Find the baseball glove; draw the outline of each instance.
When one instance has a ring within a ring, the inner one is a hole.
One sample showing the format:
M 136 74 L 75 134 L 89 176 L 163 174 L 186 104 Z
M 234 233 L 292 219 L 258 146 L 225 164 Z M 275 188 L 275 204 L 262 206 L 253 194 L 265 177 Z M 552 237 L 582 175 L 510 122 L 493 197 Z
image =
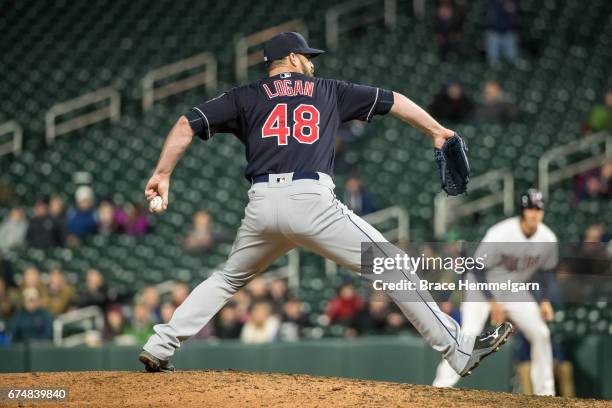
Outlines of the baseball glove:
M 467 155 L 467 147 L 459 134 L 455 133 L 455 135 L 447 139 L 441 149 L 434 148 L 434 157 L 438 167 L 441 180 L 441 187 L 449 196 L 455 196 L 467 192 L 467 185 L 469 181 L 469 174 L 470 170 Z

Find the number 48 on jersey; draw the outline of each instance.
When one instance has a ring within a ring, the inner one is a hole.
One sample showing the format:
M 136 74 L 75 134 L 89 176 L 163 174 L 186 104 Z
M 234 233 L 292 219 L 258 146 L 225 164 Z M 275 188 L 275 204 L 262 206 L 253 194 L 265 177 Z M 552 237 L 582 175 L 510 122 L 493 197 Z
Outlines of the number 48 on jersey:
M 319 139 L 319 124 L 320 116 L 319 112 L 315 106 L 307 104 L 301 104 L 292 112 L 293 126 L 293 136 L 298 142 L 306 144 L 311 144 L 315 142 Z M 275 106 L 275 107 L 266 119 L 262 129 L 262 138 L 277 137 L 277 145 L 287 145 L 291 130 L 287 123 L 288 113 L 287 104 L 282 103 Z

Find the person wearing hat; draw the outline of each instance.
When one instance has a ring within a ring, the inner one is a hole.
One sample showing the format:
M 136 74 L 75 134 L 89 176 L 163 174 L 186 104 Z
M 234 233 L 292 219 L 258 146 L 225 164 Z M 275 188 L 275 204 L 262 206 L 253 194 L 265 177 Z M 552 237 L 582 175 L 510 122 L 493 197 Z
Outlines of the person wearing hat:
M 480 257 L 485 260 L 485 269 L 479 272 L 474 270 L 468 279 L 486 283 L 496 283 L 508 281 L 516 284 L 537 283 L 540 290 L 512 293 L 500 290 L 464 290 L 464 301 L 461 306 L 462 329 L 469 334 L 479 333 L 485 325 L 488 318 L 495 324 L 509 317 L 523 334 L 530 344 L 531 363 L 530 374 L 534 395 L 555 395 L 555 385 L 553 373 L 553 357 L 550 333 L 547 323 L 554 319 L 553 309 L 550 301 L 551 291 L 555 285 L 553 272 L 558 265 L 558 251 L 557 238 L 551 229 L 543 223 L 544 213 L 544 200 L 541 192 L 535 189 L 530 189 L 520 196 L 520 215 L 503 220 L 489 228 L 476 251 L 474 258 Z M 442 361 L 439 365 L 433 385 L 441 387 L 454 386 L 460 378 L 446 362 Z
M 88 186 L 79 186 L 75 193 L 75 207 L 68 212 L 67 219 L 67 227 L 70 238 L 69 240 L 74 242 L 78 239 L 84 238 L 86 236 L 96 233 L 97 229 L 97 223 L 95 215 L 94 200 L 94 192 L 92 188 Z
M 351 120 L 372 121 L 375 116 L 389 114 L 423 131 L 438 149 L 455 133 L 441 125 L 419 106 L 400 93 L 377 87 L 361 85 L 333 79 L 315 78 L 314 59 L 325 51 L 310 47 L 302 35 L 295 32 L 283 32 L 274 36 L 264 45 L 264 60 L 267 65 L 267 77 L 230 90 L 213 99 L 193 107 L 180 117 L 167 137 L 154 173 L 144 189 L 147 200 L 161 201 L 161 205 L 150 206 L 153 213 L 166 210 L 169 204 L 170 178 L 175 166 L 196 135 L 203 140 L 210 140 L 217 133 L 233 133 L 245 146 L 247 164 L 244 177 L 252 184 L 248 192 L 249 203 L 227 262 L 193 290 L 177 309 L 169 322 L 155 326 L 155 334 L 150 337 L 139 356 L 147 371 L 174 371 L 169 359 L 182 342 L 198 333 L 233 295 L 280 257 L 292 249 L 300 247 L 313 251 L 360 273 L 362 242 L 388 242 L 382 234 L 336 199 L 333 179 L 335 136 L 340 125 Z M 427 293 L 412 291 L 408 300 L 399 291 L 388 294 L 433 348 L 442 353 L 459 375 L 468 375 L 483 358 L 497 350 L 506 341 L 513 328 L 508 322 L 497 327 L 497 336 L 464 336 L 457 322 L 441 311 L 433 301 L 426 301 Z M 403 279 L 398 271 L 392 271 L 391 279 Z M 416 280 L 415 275 L 403 274 L 407 280 Z

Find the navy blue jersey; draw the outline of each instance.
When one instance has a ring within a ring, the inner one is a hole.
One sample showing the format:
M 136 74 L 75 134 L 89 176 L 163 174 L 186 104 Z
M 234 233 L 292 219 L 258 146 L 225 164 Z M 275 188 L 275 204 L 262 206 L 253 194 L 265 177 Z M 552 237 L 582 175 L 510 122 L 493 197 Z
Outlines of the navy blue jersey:
M 352 120 L 370 121 L 375 114 L 387 114 L 393 104 L 393 93 L 387 90 L 330 79 L 322 79 L 291 72 L 277 75 L 225 92 L 218 97 L 194 107 L 185 114 L 194 132 L 203 139 L 208 140 L 216 133 L 234 133 L 246 147 L 247 165 L 245 175 L 248 180 L 255 176 L 272 173 L 284 173 L 300 171 L 316 171 L 333 175 L 333 167 L 336 131 L 341 123 Z

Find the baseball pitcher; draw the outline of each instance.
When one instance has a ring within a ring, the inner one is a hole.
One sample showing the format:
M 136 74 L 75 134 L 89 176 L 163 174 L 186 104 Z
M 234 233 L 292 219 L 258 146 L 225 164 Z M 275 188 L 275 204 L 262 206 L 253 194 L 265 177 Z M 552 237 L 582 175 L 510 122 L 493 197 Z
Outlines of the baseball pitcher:
M 463 142 L 454 132 L 442 126 L 411 100 L 397 92 L 330 79 L 315 78 L 312 59 L 325 51 L 311 48 L 299 33 L 284 31 L 265 43 L 264 56 L 268 70 L 268 77 L 247 85 L 232 89 L 211 100 L 194 107 L 179 118 L 167 137 L 157 166 L 145 189 L 146 199 L 162 198 L 162 210 L 168 207 L 171 172 L 196 135 L 206 141 L 219 132 L 232 133 L 245 145 L 247 162 L 245 175 L 251 185 L 244 217 L 225 265 L 196 287 L 175 312 L 169 323 L 158 325 L 139 356 L 147 371 L 174 371 L 169 360 L 181 343 L 200 331 L 234 294 L 283 254 L 296 247 L 306 248 L 356 271 L 361 271 L 361 242 L 387 242 L 382 234 L 348 209 L 335 197 L 333 177 L 334 136 L 341 123 L 356 119 L 368 122 L 375 116 L 389 114 L 420 129 L 432 139 L 444 189 L 453 194 L 463 192 L 467 183 L 467 158 L 463 151 Z M 512 326 L 505 322 L 497 328 L 498 337 L 465 335 L 456 321 L 443 313 L 433 301 L 406 302 L 396 293 L 390 292 L 390 296 L 431 346 L 441 353 L 457 375 L 468 375 L 482 358 L 497 350 L 512 332 Z

